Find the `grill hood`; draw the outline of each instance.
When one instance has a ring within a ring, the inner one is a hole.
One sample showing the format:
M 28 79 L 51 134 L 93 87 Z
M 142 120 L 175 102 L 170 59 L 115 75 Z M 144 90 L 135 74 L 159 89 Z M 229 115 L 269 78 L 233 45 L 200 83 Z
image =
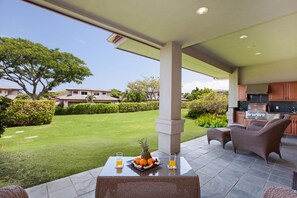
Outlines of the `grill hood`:
M 249 84 L 248 86 L 247 84 L 247 89 L 246 93 L 249 94 L 268 94 L 268 84 Z

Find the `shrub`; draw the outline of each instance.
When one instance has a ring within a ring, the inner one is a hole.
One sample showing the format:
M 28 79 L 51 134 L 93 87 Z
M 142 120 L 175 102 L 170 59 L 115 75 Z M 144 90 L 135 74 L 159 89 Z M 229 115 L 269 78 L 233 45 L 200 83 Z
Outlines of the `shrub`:
M 221 115 L 219 114 L 204 114 L 200 116 L 196 119 L 196 122 L 198 125 L 199 126 L 207 128 L 216 128 L 223 127 L 227 126 L 227 118 L 226 114 Z
M 60 106 L 58 106 L 60 105 L 56 106 L 55 111 L 55 115 L 67 115 L 68 113 L 68 109 Z
M 131 112 L 135 112 L 140 111 L 140 103 L 132 102 L 124 102 L 122 103 L 121 103 L 117 106 L 119 106 L 119 112 L 122 113 Z M 142 109 L 143 111 L 143 108 Z
M 120 113 L 133 112 L 141 111 L 156 110 L 159 108 L 159 102 L 157 101 L 151 101 L 149 102 L 139 102 L 141 103 L 133 102 L 124 102 L 118 105 L 119 107 L 119 111 Z
M 11 102 L 11 99 L 10 99 L 6 97 L 0 96 L 0 138 L 3 133 L 4 133 L 6 125 L 5 127 L 5 121 L 6 117 L 5 112 L 7 108 L 8 108 Z
M 54 114 L 55 108 L 55 101 L 53 100 L 14 100 L 11 104 L 6 110 L 5 114 L 6 118 L 5 123 L 8 126 L 23 126 L 34 125 L 49 124 L 52 120 Z
M 82 103 L 80 104 L 72 105 L 72 106 L 65 108 L 59 105 L 56 108 L 56 115 L 79 114 L 94 114 L 113 113 L 117 113 L 118 111 L 118 105 L 114 104 L 94 103 Z
M 119 112 L 119 108 L 117 104 L 105 104 L 99 103 L 101 104 L 96 104 L 96 110 L 97 108 L 96 112 L 97 114 L 112 113 L 117 113 Z
M 206 113 L 215 114 L 225 114 L 227 110 L 228 99 L 226 95 L 222 93 L 212 92 L 204 95 L 198 100 L 191 101 L 189 107 L 188 117 L 195 118 L 199 117 L 201 115 Z
M 181 108 L 184 109 L 188 109 L 190 105 L 190 102 L 188 101 L 182 101 L 181 104 Z

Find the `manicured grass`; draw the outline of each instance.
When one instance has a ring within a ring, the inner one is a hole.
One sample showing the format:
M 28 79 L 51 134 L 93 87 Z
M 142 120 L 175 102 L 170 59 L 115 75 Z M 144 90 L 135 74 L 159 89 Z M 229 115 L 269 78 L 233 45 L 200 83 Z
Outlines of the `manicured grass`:
M 83 115 L 55 116 L 52 123 L 48 125 L 38 126 L 7 128 L 3 136 L 13 136 L 8 139 L 2 137 L 0 140 L 0 187 L 13 184 L 18 184 L 27 187 L 50 181 L 104 165 L 108 157 L 115 154 L 116 152 L 121 151 L 126 155 L 133 156 L 139 155 L 141 151 L 138 140 L 142 138 L 147 138 L 150 145 L 150 151 L 157 150 L 158 133 L 155 128 L 155 121 L 158 116 L 158 111 L 149 111 L 145 112 L 109 114 Z M 186 119 L 185 130 L 182 134 L 182 141 L 186 141 L 201 136 L 205 134 L 206 129 L 196 126 L 193 120 L 183 118 L 188 110 L 182 110 L 182 118 Z M 38 136 L 37 138 L 29 139 L 25 139 L 25 137 Z M 16 131 L 25 131 L 22 133 L 16 133 Z

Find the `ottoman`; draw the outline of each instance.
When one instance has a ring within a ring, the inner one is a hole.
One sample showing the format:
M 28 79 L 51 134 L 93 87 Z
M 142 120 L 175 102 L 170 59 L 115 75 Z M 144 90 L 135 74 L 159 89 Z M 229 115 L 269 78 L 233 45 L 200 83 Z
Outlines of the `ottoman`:
M 229 141 L 231 141 L 231 138 L 230 133 L 231 129 L 227 128 L 211 128 L 207 130 L 207 135 L 208 143 L 209 145 L 211 140 L 216 140 L 222 143 L 223 147 L 224 148 L 225 148 L 225 144 Z

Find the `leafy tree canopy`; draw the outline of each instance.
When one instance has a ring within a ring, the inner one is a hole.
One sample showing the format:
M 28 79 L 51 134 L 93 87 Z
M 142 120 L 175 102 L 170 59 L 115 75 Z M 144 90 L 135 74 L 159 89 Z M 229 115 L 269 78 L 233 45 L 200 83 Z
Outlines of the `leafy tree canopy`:
M 214 90 L 208 88 L 200 89 L 197 87 L 190 92 L 192 93 L 185 93 L 184 97 L 189 100 L 195 100 L 199 99 L 205 94 L 214 92 L 216 91 L 212 91 Z
M 111 96 L 116 98 L 120 98 L 123 94 L 120 90 L 116 89 L 111 89 Z
M 27 94 L 34 100 L 39 99 L 49 91 L 63 83 L 68 83 L 72 82 L 81 83 L 84 79 L 92 74 L 89 69 L 82 60 L 67 52 L 60 52 L 59 49 L 50 49 L 38 43 L 34 43 L 28 40 L 17 38 L 10 38 L 0 37 L 0 78 L 17 83 L 23 90 Z
M 153 77 L 145 77 L 144 80 L 138 80 L 134 82 L 129 82 L 127 85 L 127 89 L 125 94 L 124 95 L 125 100 L 128 101 L 135 102 L 139 102 L 149 100 L 158 100 L 159 95 L 158 95 L 160 87 L 160 85 L 159 78 Z

